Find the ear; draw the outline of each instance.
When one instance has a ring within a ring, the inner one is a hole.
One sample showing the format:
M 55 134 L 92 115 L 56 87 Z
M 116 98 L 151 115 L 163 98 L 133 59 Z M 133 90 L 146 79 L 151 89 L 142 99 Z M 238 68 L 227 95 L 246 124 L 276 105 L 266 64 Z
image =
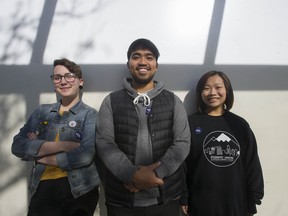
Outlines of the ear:
M 83 79 L 79 79 L 79 86 L 82 86 L 83 89 L 84 81 Z
M 126 65 L 128 69 L 130 69 L 129 65 L 129 61 L 127 61 Z

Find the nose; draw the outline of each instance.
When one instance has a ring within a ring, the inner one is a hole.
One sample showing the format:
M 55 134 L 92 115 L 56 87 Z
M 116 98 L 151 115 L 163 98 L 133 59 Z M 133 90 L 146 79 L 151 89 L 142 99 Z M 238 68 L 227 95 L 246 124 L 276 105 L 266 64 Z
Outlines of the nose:
M 145 57 L 141 57 L 139 60 L 139 64 L 142 65 L 146 65 L 147 62 Z
M 63 84 L 67 84 L 67 82 L 64 76 L 62 76 L 61 79 L 60 83 Z
M 209 93 L 212 95 L 216 94 L 216 89 L 215 88 L 211 88 Z

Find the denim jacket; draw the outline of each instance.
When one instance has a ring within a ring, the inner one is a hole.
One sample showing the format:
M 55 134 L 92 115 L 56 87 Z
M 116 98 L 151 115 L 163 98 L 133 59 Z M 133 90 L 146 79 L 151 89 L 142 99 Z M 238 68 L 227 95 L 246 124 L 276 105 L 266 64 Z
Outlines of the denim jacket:
M 12 153 L 23 160 L 28 161 L 34 161 L 34 165 L 30 176 L 29 193 L 31 197 L 35 193 L 40 181 L 41 176 L 45 169 L 45 165 L 35 162 L 38 158 L 37 154 L 42 144 L 47 141 L 54 141 L 56 135 L 59 129 L 60 134 L 59 141 L 69 141 L 80 142 L 80 146 L 77 148 L 69 152 L 61 152 L 56 154 L 57 163 L 59 167 L 67 172 L 70 185 L 73 196 L 76 198 L 86 193 L 96 187 L 100 182 L 97 170 L 94 162 L 95 148 L 95 135 L 96 111 L 84 103 L 80 100 L 79 102 L 61 116 L 58 111 L 60 107 L 60 102 L 52 104 L 45 104 L 41 105 L 32 113 L 27 122 L 20 130 L 20 132 L 14 137 L 12 145 Z M 38 135 L 38 139 L 34 140 L 27 137 L 27 132 L 33 132 Z

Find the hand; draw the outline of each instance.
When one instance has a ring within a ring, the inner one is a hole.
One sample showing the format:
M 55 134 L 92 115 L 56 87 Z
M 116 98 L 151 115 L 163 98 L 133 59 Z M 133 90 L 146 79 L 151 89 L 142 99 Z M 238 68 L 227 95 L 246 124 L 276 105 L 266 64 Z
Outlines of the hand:
M 160 166 L 161 162 L 157 162 L 153 164 L 148 166 L 140 166 L 140 167 L 134 174 L 132 181 L 135 187 L 141 190 L 145 190 L 150 188 L 153 187 L 159 186 L 164 184 L 164 181 L 156 176 L 154 169 L 155 169 Z
M 34 140 L 38 138 L 36 134 L 37 133 L 29 132 L 28 131 L 27 136 L 29 139 L 34 139 Z
M 133 183 L 126 183 L 125 182 L 124 187 L 131 192 L 136 193 L 134 192 L 139 192 L 140 190 L 140 189 L 136 187 Z
M 42 157 L 37 160 L 36 162 L 47 165 L 54 166 L 58 166 L 56 156 L 54 155 L 50 155 L 48 156 Z
M 186 204 L 185 206 L 181 206 L 182 210 L 185 215 L 189 215 L 188 212 L 188 206 Z

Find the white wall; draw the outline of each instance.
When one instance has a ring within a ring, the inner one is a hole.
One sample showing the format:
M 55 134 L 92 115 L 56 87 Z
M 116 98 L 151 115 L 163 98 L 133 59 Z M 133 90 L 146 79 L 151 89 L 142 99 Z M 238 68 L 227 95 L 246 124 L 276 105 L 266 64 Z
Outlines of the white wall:
M 227 73 L 231 80 L 235 91 L 235 104 L 232 111 L 242 116 L 249 122 L 257 137 L 260 158 L 262 163 L 265 180 L 265 195 L 262 205 L 257 208 L 260 216 L 283 216 L 288 214 L 287 198 L 288 188 L 286 184 L 288 177 L 286 165 L 288 161 L 287 153 L 288 91 L 288 31 L 286 25 L 288 6 L 287 0 L 228 0 L 200 0 L 145 0 L 100 0 L 96 1 L 66 0 L 14 0 L 8 1 L 0 0 L 0 71 L 1 75 L 0 98 L 0 215 L 23 216 L 27 207 L 27 178 L 29 171 L 29 166 L 11 154 L 11 143 L 14 136 L 30 114 L 38 104 L 54 102 L 56 98 L 49 77 L 52 71 L 52 63 L 55 58 L 66 57 L 80 64 L 84 72 L 85 83 L 83 100 L 98 110 L 104 97 L 111 91 L 121 88 L 121 83 L 124 77 L 129 75 L 125 66 L 127 48 L 133 40 L 142 37 L 150 39 L 157 45 L 160 51 L 159 68 L 155 79 L 165 81 L 167 89 L 174 91 L 183 100 L 188 113 L 192 113 L 194 109 L 194 90 L 196 82 L 203 72 L 214 69 Z

